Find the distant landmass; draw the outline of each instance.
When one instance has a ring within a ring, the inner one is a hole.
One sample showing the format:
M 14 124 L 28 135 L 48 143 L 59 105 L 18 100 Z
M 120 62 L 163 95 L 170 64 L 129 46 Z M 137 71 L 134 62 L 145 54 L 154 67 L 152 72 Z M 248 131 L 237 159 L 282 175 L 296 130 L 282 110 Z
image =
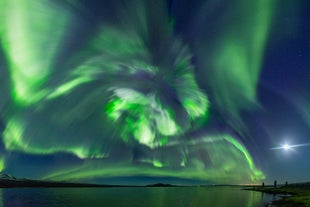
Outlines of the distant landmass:
M 0 188 L 8 188 L 29 187 L 178 187 L 175 185 L 167 184 L 163 183 L 159 183 L 147 185 L 138 185 L 140 186 L 132 185 L 117 185 L 97 184 L 80 183 L 76 182 L 69 182 L 61 181 L 63 182 L 54 181 L 50 181 L 38 180 L 23 178 L 17 178 L 8 174 L 4 173 L 0 173 Z
M 46 181 L 39 180 L 35 180 L 24 178 L 19 179 L 12 176 L 4 173 L 0 173 L 0 188 L 5 188 L 24 187 L 115 187 L 112 185 L 106 185 L 90 184 L 80 183 L 66 182 Z
M 176 185 L 168 184 L 161 183 L 158 183 L 154 184 L 146 185 L 146 187 L 178 187 Z

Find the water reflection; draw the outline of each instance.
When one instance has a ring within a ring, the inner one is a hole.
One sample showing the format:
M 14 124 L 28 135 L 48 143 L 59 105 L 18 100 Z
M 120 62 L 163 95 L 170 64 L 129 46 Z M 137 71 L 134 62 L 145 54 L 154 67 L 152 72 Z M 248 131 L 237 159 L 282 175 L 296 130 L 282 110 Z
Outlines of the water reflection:
M 3 207 L 3 200 L 2 193 L 2 189 L 0 187 L 0 207 Z
M 168 207 L 176 206 L 180 207 L 193 206 L 207 206 L 228 207 L 235 206 L 258 207 L 264 206 L 265 203 L 270 202 L 274 196 L 266 194 L 262 196 L 260 192 L 246 191 L 238 189 L 240 188 L 222 187 L 196 187 L 146 188 L 141 188 L 41 188 L 7 189 L 0 190 L 2 195 L 0 207 L 24 207 L 28 206 L 45 207 L 83 207 L 87 206 L 98 207 L 106 206 L 113 207 L 125 206 L 132 207 L 140 206 L 157 207 Z

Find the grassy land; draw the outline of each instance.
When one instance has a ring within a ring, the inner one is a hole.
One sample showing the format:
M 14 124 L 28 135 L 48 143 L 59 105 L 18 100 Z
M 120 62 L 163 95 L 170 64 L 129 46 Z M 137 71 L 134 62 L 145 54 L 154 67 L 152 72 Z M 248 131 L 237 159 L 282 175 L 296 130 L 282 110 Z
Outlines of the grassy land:
M 253 190 L 267 193 L 272 194 L 277 194 L 290 195 L 292 196 L 284 196 L 283 199 L 279 200 L 273 202 L 274 205 L 284 207 L 310 207 L 310 184 L 300 184 L 296 185 L 293 185 L 285 186 L 277 188 L 267 188 L 259 187 L 248 189 L 249 190 Z

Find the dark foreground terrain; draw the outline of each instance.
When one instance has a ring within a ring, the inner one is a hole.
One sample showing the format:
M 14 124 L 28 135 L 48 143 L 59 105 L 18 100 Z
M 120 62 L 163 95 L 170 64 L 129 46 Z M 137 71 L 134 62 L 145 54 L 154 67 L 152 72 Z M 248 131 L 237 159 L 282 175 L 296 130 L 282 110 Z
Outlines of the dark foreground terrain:
M 273 201 L 272 205 L 284 207 L 310 207 L 310 183 L 305 183 L 301 184 L 293 184 L 276 188 L 270 187 L 259 187 L 249 188 L 245 190 L 251 190 L 268 193 L 271 194 L 280 194 L 284 196 L 281 200 Z

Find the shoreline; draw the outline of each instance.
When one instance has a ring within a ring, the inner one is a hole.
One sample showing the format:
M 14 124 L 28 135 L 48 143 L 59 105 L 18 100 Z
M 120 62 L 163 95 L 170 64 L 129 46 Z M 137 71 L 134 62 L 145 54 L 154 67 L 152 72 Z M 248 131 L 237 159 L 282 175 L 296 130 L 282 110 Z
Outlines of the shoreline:
M 267 206 L 289 207 L 310 207 L 310 188 L 309 184 L 303 185 L 299 184 L 301 185 L 292 185 L 284 186 L 276 188 L 270 187 L 259 187 L 247 188 L 243 190 L 248 190 L 261 192 L 271 194 L 276 194 L 281 196 L 281 199 L 273 201 L 269 204 Z

